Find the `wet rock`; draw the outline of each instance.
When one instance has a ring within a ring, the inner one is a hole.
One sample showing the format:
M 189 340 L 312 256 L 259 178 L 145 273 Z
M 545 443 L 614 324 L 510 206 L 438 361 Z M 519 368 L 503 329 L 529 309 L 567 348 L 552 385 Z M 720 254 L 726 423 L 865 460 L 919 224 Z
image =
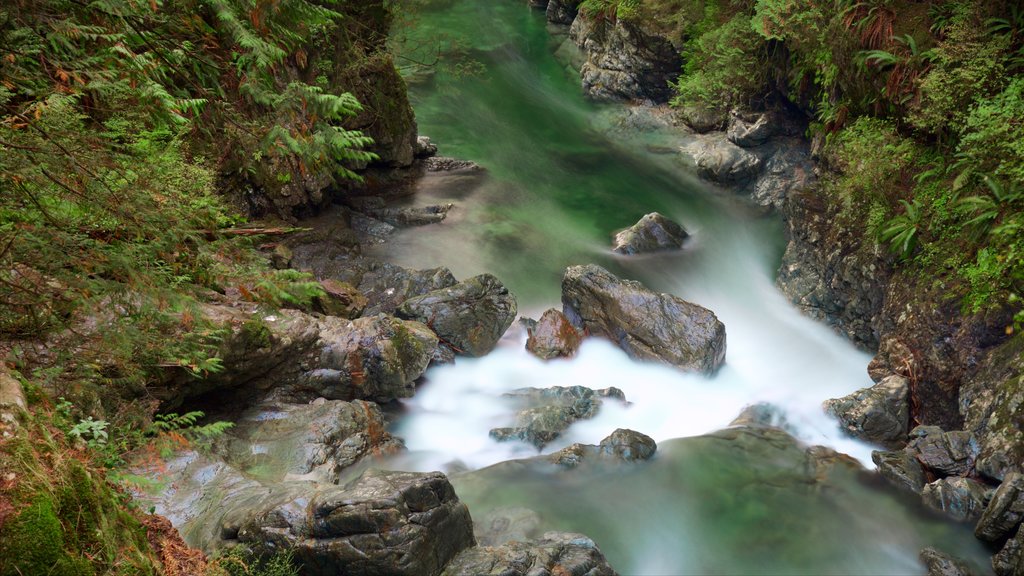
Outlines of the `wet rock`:
M 272 266 L 276 269 L 284 269 L 291 268 L 293 253 L 292 249 L 283 243 L 278 243 L 273 250 L 270 257 Z
M 599 445 L 600 452 L 604 455 L 628 462 L 639 460 L 647 460 L 653 456 L 657 448 L 655 441 L 651 437 L 635 431 L 621 428 L 616 430 L 609 436 L 602 440 Z
M 325 489 L 308 496 L 280 503 L 244 522 L 238 533 L 238 540 L 261 552 L 291 550 L 303 573 L 312 576 L 332 576 L 339 573 L 354 575 L 437 575 L 458 554 L 475 544 L 469 510 L 460 502 L 447 478 L 441 473 L 407 473 L 370 470 L 343 488 Z
M 1020 527 L 1015 536 L 1007 541 L 1003 548 L 997 554 L 993 556 L 992 565 L 997 576 L 1019 576 L 1024 573 L 1024 527 Z
M 778 406 L 764 402 L 751 405 L 745 407 L 737 417 L 730 422 L 729 426 L 754 427 L 772 427 L 781 429 L 791 434 L 796 434 L 796 428 L 789 423 L 784 412 Z
M 953 477 L 940 479 L 926 485 L 922 492 L 922 498 L 925 505 L 933 509 L 944 513 L 952 519 L 962 522 L 976 522 L 980 517 L 984 507 L 985 497 L 987 489 L 985 485 L 975 480 L 961 477 Z
M 615 387 L 596 391 L 582 386 L 571 387 L 555 387 L 543 389 L 527 388 L 514 391 L 504 395 L 525 408 L 518 412 L 514 426 L 494 429 L 490 430 L 490 436 L 499 441 L 519 440 L 530 443 L 540 448 L 557 438 L 571 425 L 578 420 L 591 418 L 596 415 L 602 404 L 602 398 L 611 398 L 624 401 L 623 392 Z
M 316 304 L 318 311 L 324 314 L 350 319 L 359 317 L 368 304 L 368 299 L 351 284 L 331 279 L 319 281 L 326 295 L 317 299 Z
M 764 170 L 754 183 L 750 190 L 751 198 L 761 206 L 770 207 L 781 211 L 785 206 L 787 199 L 796 191 L 809 188 L 815 182 L 814 169 L 806 142 L 799 139 L 788 139 L 779 143 L 775 152 L 770 155 L 764 163 Z
M 434 156 L 424 160 L 424 167 L 427 172 L 478 172 L 484 169 L 474 162 L 447 157 Z
M 425 136 L 418 136 L 414 146 L 414 157 L 421 159 L 436 156 L 438 149 L 437 145 L 433 143 L 429 137 Z
M 555 24 L 570 25 L 577 18 L 579 0 L 548 0 L 546 10 L 546 17 L 548 21 Z
M 592 334 L 609 338 L 634 359 L 659 361 L 686 370 L 714 373 L 725 361 L 726 343 L 725 327 L 711 311 L 672 295 L 652 292 L 636 281 L 621 280 L 598 265 L 568 267 L 562 281 L 563 311 L 575 326 Z
M 907 381 L 903 377 L 894 375 L 887 378 L 872 387 L 862 389 L 844 397 L 825 401 L 824 405 L 825 411 L 838 419 L 845 432 L 852 436 L 894 448 L 902 446 L 906 441 L 909 422 L 909 389 Z
M 930 547 L 926 547 L 920 551 L 920 559 L 924 563 L 928 570 L 928 576 L 973 576 L 973 572 L 961 561 L 934 548 Z
M 448 268 L 443 267 L 419 270 L 408 269 L 388 263 L 373 262 L 358 277 L 358 290 L 367 296 L 368 302 L 364 315 L 368 316 L 383 313 L 395 313 L 402 303 L 413 298 L 456 285 L 457 280 Z
M 965 418 L 965 429 L 974 432 L 979 438 L 981 449 L 976 464 L 977 471 L 990 479 L 1001 480 L 1013 472 L 1024 473 L 1024 409 L 1024 339 L 1016 338 L 986 353 L 976 376 L 968 381 L 960 392 L 960 409 Z
M 728 115 L 722 111 L 698 105 L 691 104 L 687 104 L 680 110 L 680 114 L 684 122 L 699 134 L 703 134 L 722 129 L 726 124 Z
M 644 21 L 632 22 L 622 19 L 613 20 L 580 16 L 571 23 L 570 35 L 587 57 L 580 71 L 583 89 L 589 97 L 599 100 L 649 100 L 655 102 L 666 102 L 671 96 L 670 82 L 678 76 L 682 64 L 679 52 L 668 39 L 652 29 Z
M 251 477 L 266 482 L 277 482 L 293 480 L 312 480 L 336 484 L 342 470 L 369 456 L 394 454 L 404 449 L 403 442 L 386 431 L 386 424 L 378 406 L 372 403 L 357 400 L 352 403 L 321 399 L 308 404 L 265 403 L 249 409 L 236 419 L 234 427 L 215 443 L 214 452 L 230 464 Z
M 354 213 L 351 217 L 351 227 L 358 237 L 361 244 L 380 244 L 386 242 L 394 233 L 397 227 L 372 217 L 358 213 Z
M 877 467 L 879 474 L 896 486 L 914 493 L 920 494 L 926 483 L 924 471 L 919 461 L 907 451 L 903 450 L 896 451 L 872 451 L 872 460 Z
M 578 350 L 582 340 L 582 336 L 560 310 L 549 309 L 542 316 L 540 320 L 527 327 L 529 336 L 526 345 L 526 349 L 536 356 L 545 360 L 560 357 L 573 357 Z
M 438 223 L 444 220 L 454 204 L 449 203 L 440 205 L 433 205 L 415 208 L 410 207 L 394 208 L 384 208 L 369 210 L 368 214 L 374 218 L 396 227 L 419 226 Z
M 474 520 L 474 534 L 479 546 L 499 546 L 511 541 L 525 541 L 540 536 L 541 519 L 539 514 L 533 510 L 521 507 L 501 507 L 488 512 L 484 517 Z
M 406 300 L 396 312 L 399 317 L 421 321 L 430 327 L 443 341 L 459 353 L 470 356 L 481 356 L 491 351 L 516 317 L 517 309 L 516 299 L 498 279 L 489 274 L 484 274 L 466 280 L 453 286 L 437 290 Z
M 973 464 L 980 450 L 976 439 L 970 433 L 963 431 L 945 432 L 935 426 L 919 426 L 910 432 L 911 440 L 906 449 L 926 468 L 939 476 L 966 476 L 973 468 Z
M 557 575 L 614 576 L 615 572 L 597 546 L 591 539 L 581 534 L 554 532 L 547 532 L 540 539 L 523 542 L 510 542 L 499 547 L 477 547 L 466 550 L 453 560 L 444 570 L 444 576 L 472 576 L 495 575 L 510 576 Z
M 755 147 L 763 144 L 776 134 L 778 129 L 777 121 L 772 114 L 767 113 L 743 115 L 734 110 L 730 115 L 729 123 L 726 133 L 729 141 L 744 148 Z
M 614 240 L 613 251 L 622 254 L 633 254 L 678 249 L 682 247 L 685 240 L 689 235 L 679 224 L 656 212 L 645 215 L 634 225 L 616 234 Z
M 975 529 L 975 534 L 979 539 L 992 542 L 999 541 L 1012 534 L 1024 519 L 1024 475 L 1017 473 L 1010 473 L 1003 481 L 995 491 L 992 498 L 981 517 Z
M 695 166 L 699 175 L 716 183 L 729 184 L 746 182 L 758 174 L 762 168 L 762 161 L 758 156 L 732 143 L 722 133 L 711 133 L 700 137 L 680 148 L 683 157 Z

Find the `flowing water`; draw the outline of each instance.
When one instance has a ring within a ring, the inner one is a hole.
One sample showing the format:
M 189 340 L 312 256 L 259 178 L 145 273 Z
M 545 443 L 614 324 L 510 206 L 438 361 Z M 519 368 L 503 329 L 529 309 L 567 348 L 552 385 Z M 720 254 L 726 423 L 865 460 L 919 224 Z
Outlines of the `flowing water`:
M 461 61 L 450 61 L 410 87 L 421 131 L 439 144 L 443 155 L 472 160 L 487 168 L 486 176 L 438 175 L 425 177 L 411 203 L 455 202 L 456 207 L 444 223 L 408 230 L 376 249 L 380 256 L 409 267 L 449 266 L 459 278 L 490 271 L 518 296 L 521 314 L 536 317 L 546 308 L 559 307 L 560 279 L 566 265 L 592 263 L 712 309 L 728 328 L 727 363 L 715 377 L 686 374 L 665 367 L 634 362 L 606 341 L 589 340 L 574 360 L 544 362 L 525 354 L 522 331 L 514 327 L 491 355 L 432 369 L 395 429 L 411 450 L 391 467 L 454 472 L 453 484 L 476 518 L 499 506 L 522 505 L 540 511 L 545 527 L 588 533 L 623 574 L 923 574 L 916 553 L 931 544 L 984 564 L 985 553 L 967 529 L 922 513 L 919 506 L 856 475 L 835 477 L 827 489 L 809 489 L 788 450 L 769 445 L 686 439 L 726 427 L 745 405 L 765 401 L 781 408 L 792 432 L 805 443 L 829 445 L 870 465 L 870 447 L 845 438 L 821 411 L 821 402 L 871 384 L 865 372 L 869 357 L 822 325 L 799 315 L 772 283 L 785 244 L 781 220 L 694 178 L 673 151 L 682 135 L 622 106 L 599 106 L 583 100 L 575 73 L 555 53 L 572 53 L 523 0 L 455 0 L 421 13 L 400 32 L 420 49 L 405 54 L 422 61 L 439 48 L 457 47 Z M 578 385 L 622 388 L 630 404 L 607 402 L 596 419 L 577 423 L 545 453 L 575 442 L 595 443 L 618 427 L 635 429 L 657 439 L 660 450 L 651 462 L 617 468 L 591 467 L 557 474 L 542 466 L 496 463 L 537 454 L 531 446 L 491 441 L 488 429 L 509 425 L 514 413 L 500 394 L 515 388 Z M 656 210 L 682 223 L 694 235 L 682 252 L 624 259 L 609 252 L 611 233 Z

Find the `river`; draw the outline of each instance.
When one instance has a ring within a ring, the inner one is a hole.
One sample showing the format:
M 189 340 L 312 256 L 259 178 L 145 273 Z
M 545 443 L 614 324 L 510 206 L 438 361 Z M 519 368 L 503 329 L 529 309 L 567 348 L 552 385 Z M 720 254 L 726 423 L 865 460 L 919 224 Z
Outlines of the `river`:
M 636 130 L 638 116 L 622 105 L 598 105 L 584 100 L 577 77 L 563 57 L 562 37 L 550 34 L 541 12 L 529 9 L 523 0 L 455 0 L 420 12 L 397 31 L 406 41 L 406 55 L 423 60 L 438 50 L 459 53 L 410 85 L 421 134 L 430 135 L 444 155 L 475 161 L 486 169 L 485 177 L 427 176 L 409 204 L 455 203 L 455 209 L 442 224 L 403 231 L 371 253 L 407 267 L 449 266 L 460 279 L 488 271 L 502 280 L 519 299 L 520 315 L 536 317 L 546 308 L 559 306 L 560 280 L 566 266 L 591 263 L 710 308 L 725 324 L 728 336 L 727 364 L 711 378 L 633 361 L 606 341 L 588 341 L 574 360 L 542 362 L 523 351 L 524 333 L 515 325 L 491 355 L 433 368 L 393 429 L 406 440 L 410 453 L 389 463 L 392 468 L 447 471 L 476 519 L 498 506 L 524 506 L 539 512 L 545 528 L 576 531 L 592 536 L 622 574 L 923 574 L 918 549 L 930 544 L 987 566 L 987 555 L 968 529 L 925 513 L 919 504 L 860 474 L 839 475 L 824 488 L 809 488 L 789 467 L 789 452 L 755 444 L 742 448 L 691 438 L 723 428 L 749 404 L 766 401 L 780 408 L 792 433 L 807 445 L 822 444 L 853 456 L 870 468 L 870 446 L 845 438 L 821 410 L 821 402 L 872 384 L 865 371 L 870 358 L 825 326 L 800 315 L 775 288 L 774 277 L 786 242 L 780 218 L 695 178 L 674 152 L 679 133 L 654 126 Z M 500 394 L 514 388 L 576 385 L 622 388 L 630 404 L 607 402 L 596 418 L 576 424 L 545 453 L 577 441 L 594 444 L 619 426 L 651 435 L 660 445 L 654 460 L 636 465 L 555 473 L 544 467 L 498 463 L 537 454 L 531 446 L 493 442 L 487 430 L 510 423 L 513 412 Z M 610 252 L 610 235 L 655 210 L 681 222 L 693 236 L 682 251 L 655 256 L 620 257 Z

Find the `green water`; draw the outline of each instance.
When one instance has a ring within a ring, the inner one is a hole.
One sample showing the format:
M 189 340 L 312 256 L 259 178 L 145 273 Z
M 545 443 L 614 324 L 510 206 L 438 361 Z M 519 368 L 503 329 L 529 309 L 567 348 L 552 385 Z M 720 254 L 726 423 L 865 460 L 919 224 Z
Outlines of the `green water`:
M 488 271 L 498 276 L 519 299 L 521 312 L 532 314 L 559 303 L 560 279 L 566 265 L 600 263 L 616 273 L 707 306 L 727 325 L 728 364 L 712 379 L 636 364 L 606 345 L 594 344 L 572 362 L 542 363 L 526 355 L 513 334 L 489 356 L 431 370 L 395 431 L 408 442 L 409 455 L 390 464 L 409 469 L 481 469 L 452 477 L 458 492 L 478 519 L 497 506 L 522 505 L 540 512 L 545 528 L 582 532 L 594 538 L 622 574 L 924 574 L 916 554 L 930 544 L 986 565 L 986 553 L 968 529 L 924 514 L 919 505 L 856 474 L 838 474 L 823 483 L 807 481 L 800 447 L 685 439 L 724 427 L 749 403 L 766 400 L 783 408 L 805 442 L 829 444 L 866 462 L 871 448 L 844 438 L 821 412 L 821 401 L 871 384 L 864 371 L 869 358 L 823 326 L 800 316 L 778 293 L 772 282 L 785 244 L 782 223 L 737 197 L 695 179 L 675 151 L 687 136 L 647 121 L 639 129 L 623 105 L 597 106 L 582 98 L 577 75 L 553 54 L 566 51 L 524 0 L 455 0 L 421 14 L 401 34 L 420 50 L 405 53 L 412 59 L 427 61 L 439 47 L 459 46 L 459 56 L 410 86 L 421 132 L 438 143 L 442 155 L 472 160 L 486 168 L 486 176 L 434 175 L 422 179 L 410 204 L 452 202 L 457 206 L 442 224 L 406 230 L 375 250 L 377 255 L 410 267 L 449 266 L 459 278 Z M 487 429 L 511 415 L 501 413 L 500 392 L 517 387 L 562 385 L 622 386 L 632 406 L 605 410 L 593 421 L 574 426 L 569 438 L 594 444 L 617 427 L 630 427 L 655 437 L 661 447 L 653 462 L 625 468 L 590 468 L 563 474 L 514 462 L 487 467 L 517 454 L 488 440 Z M 611 234 L 655 210 L 682 222 L 694 237 L 681 252 L 636 258 L 620 258 L 609 251 Z

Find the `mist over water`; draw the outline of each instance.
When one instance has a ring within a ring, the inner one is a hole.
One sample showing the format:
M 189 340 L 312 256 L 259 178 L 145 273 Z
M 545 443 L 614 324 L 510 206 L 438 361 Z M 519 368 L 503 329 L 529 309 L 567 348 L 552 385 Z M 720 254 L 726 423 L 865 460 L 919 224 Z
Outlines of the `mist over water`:
M 389 463 L 395 468 L 450 471 L 457 489 L 476 519 L 502 505 L 521 505 L 541 511 L 546 528 L 583 532 L 592 537 L 623 574 L 761 573 L 766 574 L 924 574 L 916 553 L 929 543 L 983 563 L 984 551 L 966 529 L 923 514 L 918 505 L 850 475 L 827 496 L 801 486 L 788 486 L 784 460 L 772 453 L 739 456 L 718 443 L 681 440 L 727 427 L 746 405 L 766 401 L 780 408 L 792 433 L 807 445 L 822 444 L 851 455 L 871 469 L 870 446 L 845 437 L 821 410 L 821 402 L 872 384 L 865 370 L 870 357 L 819 323 L 804 317 L 775 289 L 774 280 L 785 242 L 781 220 L 694 178 L 670 148 L 676 136 L 666 129 L 633 130 L 626 107 L 594 105 L 582 98 L 577 77 L 553 56 L 560 41 L 548 33 L 542 15 L 519 0 L 457 0 L 442 11 L 423 13 L 407 35 L 426 46 L 435 35 L 459 39 L 485 71 L 479 75 L 457 75 L 444 68 L 411 89 L 421 134 L 430 135 L 444 155 L 475 161 L 487 169 L 486 176 L 428 175 L 408 202 L 419 205 L 453 201 L 456 206 L 444 223 L 402 231 L 374 251 L 388 260 L 413 268 L 448 266 L 459 279 L 488 271 L 502 280 L 519 299 L 520 315 L 537 317 L 548 307 L 560 308 L 560 281 L 566 266 L 590 263 L 712 309 L 727 328 L 727 363 L 713 378 L 632 360 L 607 341 L 588 339 L 575 359 L 544 362 L 524 352 L 525 333 L 515 324 L 497 349 L 485 357 L 431 369 L 393 432 L 405 439 L 410 452 Z M 538 454 L 531 445 L 491 441 L 488 430 L 510 425 L 515 412 L 501 394 L 520 387 L 576 386 L 623 389 L 628 404 L 606 400 L 597 418 L 574 424 L 545 454 L 576 442 L 595 444 L 617 428 L 630 428 L 654 437 L 660 449 L 652 462 L 614 469 L 590 468 L 561 473 L 526 465 L 497 463 Z M 655 210 L 680 222 L 693 235 L 684 249 L 675 253 L 625 258 L 609 252 L 611 235 Z

